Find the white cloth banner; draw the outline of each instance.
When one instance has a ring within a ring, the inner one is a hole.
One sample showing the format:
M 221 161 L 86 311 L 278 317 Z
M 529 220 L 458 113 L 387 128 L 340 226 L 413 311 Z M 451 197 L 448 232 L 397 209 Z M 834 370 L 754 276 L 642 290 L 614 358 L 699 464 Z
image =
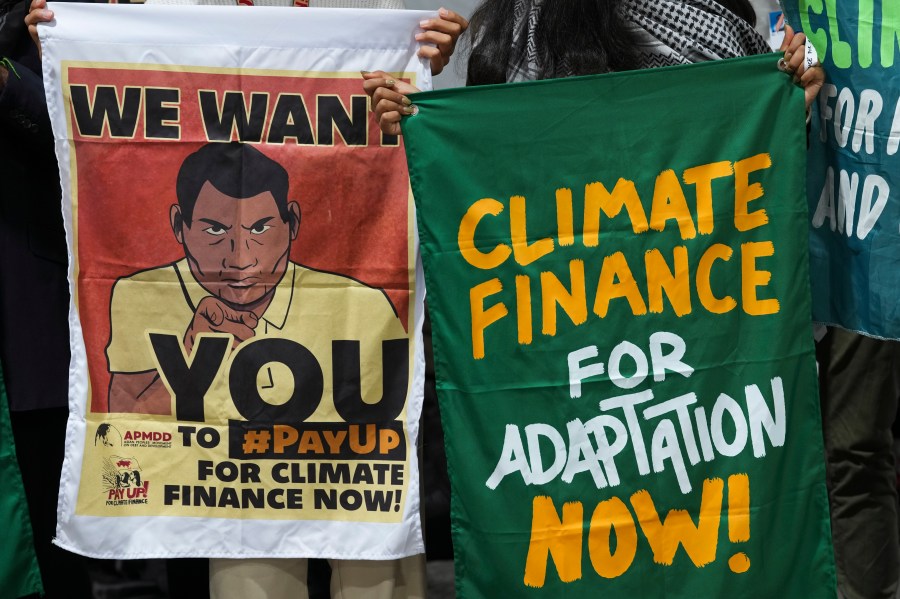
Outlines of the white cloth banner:
M 51 3 L 56 21 L 40 28 L 45 86 L 56 142 L 70 255 L 71 326 L 70 415 L 59 501 L 58 546 L 98 558 L 225 557 L 316 557 L 384 560 L 422 553 L 416 452 L 424 375 L 421 335 L 423 289 L 403 142 L 381 133 L 373 121 L 359 71 L 382 69 L 425 90 L 431 86 L 428 64 L 416 57 L 419 22 L 433 14 L 415 11 L 65 4 Z

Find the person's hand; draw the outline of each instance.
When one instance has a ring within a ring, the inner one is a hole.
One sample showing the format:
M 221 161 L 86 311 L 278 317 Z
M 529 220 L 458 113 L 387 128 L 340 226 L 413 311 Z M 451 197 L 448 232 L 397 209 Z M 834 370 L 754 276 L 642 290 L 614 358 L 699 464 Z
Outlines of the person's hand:
M 197 306 L 193 319 L 184 336 L 184 344 L 186 352 L 191 352 L 197 336 L 202 333 L 222 333 L 231 334 L 234 338 L 233 347 L 237 347 L 242 342 L 255 336 L 255 329 L 259 319 L 253 312 L 233 309 L 217 298 L 209 296 L 201 300 Z
M 457 41 L 460 36 L 468 27 L 468 20 L 451 10 L 440 8 L 438 12 L 440 17 L 421 21 L 420 25 L 424 31 L 415 36 L 416 41 L 422 43 L 417 55 L 430 61 L 432 74 L 438 75 L 448 63 L 453 52 Z M 424 45 L 432 42 L 434 46 Z
M 808 65 L 806 58 L 806 47 L 807 37 L 802 33 L 795 33 L 791 27 L 785 25 L 785 37 L 780 50 L 784 52 L 784 56 L 778 65 L 787 73 L 804 89 L 806 108 L 808 110 L 824 84 L 825 80 L 824 70 L 818 62 Z
M 43 22 L 51 22 L 54 18 L 54 14 L 52 10 L 47 9 L 46 0 L 32 0 L 29 11 L 25 18 L 25 22 L 28 27 L 28 31 L 37 47 L 40 55 L 40 43 L 37 31 L 37 24 Z
M 418 88 L 410 84 L 397 80 L 385 71 L 362 72 L 364 80 L 364 89 L 371 98 L 372 108 L 376 121 L 384 133 L 392 135 L 401 135 L 400 120 L 402 116 L 413 114 L 415 110 L 406 94 L 418 92 Z

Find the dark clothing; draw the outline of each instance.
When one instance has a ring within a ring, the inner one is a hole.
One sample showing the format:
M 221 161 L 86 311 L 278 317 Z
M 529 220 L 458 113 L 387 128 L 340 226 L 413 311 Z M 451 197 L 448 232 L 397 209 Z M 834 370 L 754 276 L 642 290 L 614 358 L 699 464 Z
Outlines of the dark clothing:
M 41 68 L 38 54 L 24 24 L 24 18 L 28 13 L 30 0 L 0 0 L 0 57 L 7 57 L 16 60 L 34 72 L 40 73 Z
M 421 478 L 423 531 L 427 558 L 445 560 L 453 558 L 452 545 L 450 534 L 450 499 L 451 495 L 444 439 L 436 388 L 430 314 L 426 299 L 423 332 L 426 371 L 420 433 L 423 445 L 420 458 L 420 474 Z
M 17 453 L 28 504 L 37 556 L 45 592 L 44 599 L 89 599 L 93 596 L 85 558 L 52 545 L 56 527 L 56 514 L 61 468 L 63 460 L 65 434 L 68 412 L 66 408 L 12 412 L 11 416 Z
M 37 51 L 23 22 L 29 4 L 28 0 L 0 1 L 0 60 L 8 74 L 5 86 L 0 86 L 0 259 L 0 361 L 4 369 L 13 432 L 46 599 L 89 599 L 92 595 L 84 558 L 51 545 L 55 535 L 57 504 L 67 422 L 69 349 L 67 315 L 68 309 L 67 256 L 60 202 L 61 195 L 53 138 L 46 106 Z
M 589 74 L 624 69 L 640 69 L 688 64 L 771 52 L 770 47 L 752 25 L 729 9 L 745 3 L 722 0 L 619 0 L 615 3 L 621 36 L 617 43 L 626 44 L 633 55 L 618 64 L 604 61 L 605 65 L 573 63 L 566 55 L 554 57 L 544 45 L 553 42 L 541 33 L 542 14 L 545 8 L 550 11 L 555 9 L 551 0 L 515 0 L 509 5 L 510 47 L 506 60 L 506 82 L 515 82 Z M 480 68 L 483 63 L 498 60 L 497 56 L 481 56 L 479 43 L 475 43 L 470 59 L 468 84 L 500 83 L 481 77 L 480 72 L 489 77 L 495 70 Z M 481 35 L 490 35 L 488 31 L 472 31 L 477 41 Z M 486 41 L 485 46 L 490 49 L 493 45 Z
M 60 207 L 60 191 L 53 142 L 40 75 L 18 61 L 10 61 L 7 85 L 0 92 L 0 167 L 3 182 L 0 193 L 0 359 L 4 366 L 10 410 L 15 411 L 67 407 L 69 351 L 67 315 L 68 307 L 67 258 L 64 231 Z
M 42 593 L 43 589 L 34 545 L 31 521 L 16 453 L 2 372 L 2 365 L 0 365 L 0 478 L 4 487 L 0 493 L 0 520 L 3 524 L 4 535 L 0 540 L 0 594 L 7 597 L 18 597 L 32 593 Z
M 894 599 L 900 577 L 900 540 L 898 536 L 898 518 L 896 477 L 892 447 L 893 442 L 892 427 L 900 395 L 900 343 L 875 339 L 837 329 L 831 329 L 817 344 L 816 351 L 819 364 L 820 391 L 835 558 L 839 590 L 846 599 Z

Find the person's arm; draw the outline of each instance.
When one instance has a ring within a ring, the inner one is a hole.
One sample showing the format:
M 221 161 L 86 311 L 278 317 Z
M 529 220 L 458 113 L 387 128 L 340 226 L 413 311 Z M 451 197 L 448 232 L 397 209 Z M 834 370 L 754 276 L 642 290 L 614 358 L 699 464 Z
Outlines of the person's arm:
M 384 133 L 392 135 L 400 135 L 400 118 L 404 115 L 412 114 L 414 110 L 406 94 L 417 92 L 418 88 L 401 81 L 397 81 L 389 74 L 383 71 L 363 71 L 364 89 L 372 100 L 372 105 L 376 120 Z M 432 74 L 438 75 L 449 62 L 459 38 L 468 27 L 468 19 L 446 8 L 439 8 L 438 17 L 421 21 L 420 25 L 424 31 L 416 35 L 415 39 L 422 44 L 417 55 L 430 61 Z
M 384 133 L 397 136 L 401 134 L 400 121 L 402 116 L 413 114 L 414 110 L 409 99 L 406 94 L 414 93 L 421 90 L 410 84 L 396 80 L 390 75 L 382 71 L 362 72 L 364 80 L 363 88 L 371 99 L 374 118 Z
M 29 32 L 40 53 L 40 43 L 37 31 L 37 27 L 38 23 L 49 22 L 54 19 L 54 13 L 47 8 L 46 0 L 32 0 L 28 14 L 25 18 L 25 22 L 28 27 Z
M 793 80 L 804 89 L 807 112 L 823 86 L 825 79 L 825 72 L 817 60 L 811 64 L 807 61 L 806 50 L 807 37 L 802 33 L 795 33 L 791 27 L 785 25 L 785 37 L 780 49 L 785 53 L 780 64 L 785 72 L 792 76 Z
M 17 56 L 20 51 L 20 41 L 24 31 L 23 20 L 28 11 L 28 6 L 26 2 L 19 1 L 17 2 L 9 2 L 5 8 L 7 10 L 0 10 L 0 56 Z
M 8 136 L 36 151 L 45 151 L 49 148 L 52 155 L 53 139 L 41 78 L 30 69 L 5 57 L 0 57 L 0 135 Z
M 108 402 L 108 412 L 155 414 L 160 415 L 169 415 L 171 411 L 171 397 L 157 371 L 153 370 L 148 372 L 134 373 L 111 373 Z
M 171 414 L 171 396 L 156 368 L 150 370 L 127 372 L 120 370 L 111 370 L 111 375 L 108 398 L 110 412 L 138 413 L 165 415 Z M 200 301 L 183 337 L 184 351 L 190 356 L 198 335 L 213 333 L 232 335 L 233 347 L 255 336 L 255 329 L 259 319 L 253 312 L 234 309 L 215 297 L 207 297 Z M 117 323 L 128 316 L 129 295 L 134 291 L 125 282 L 125 288 L 113 291 L 113 321 L 111 325 L 113 338 L 107 351 L 111 369 L 122 369 L 122 364 L 130 364 L 132 369 L 138 364 L 146 364 L 148 360 L 132 363 L 118 357 L 134 350 L 122 344 L 131 342 L 139 336 L 136 331 L 123 332 Z M 143 324 L 136 330 L 143 330 Z
M 443 68 L 448 64 L 453 53 L 458 39 L 468 27 L 468 21 L 460 15 L 446 8 L 439 8 L 438 17 L 421 21 L 420 25 L 424 31 L 415 36 L 415 40 L 423 44 L 417 53 L 419 57 L 428 59 L 431 64 L 432 75 L 436 75 L 442 72 Z

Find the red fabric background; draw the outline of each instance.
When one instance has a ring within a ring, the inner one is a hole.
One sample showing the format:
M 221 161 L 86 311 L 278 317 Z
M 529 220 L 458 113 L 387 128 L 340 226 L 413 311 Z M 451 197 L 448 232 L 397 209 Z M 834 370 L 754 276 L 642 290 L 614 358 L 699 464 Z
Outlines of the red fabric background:
M 109 378 L 104 351 L 109 338 L 109 300 L 115 279 L 184 258 L 182 247 L 176 242 L 169 224 L 169 207 L 176 202 L 175 187 L 177 172 L 185 157 L 207 142 L 199 111 L 198 89 L 219 90 L 242 90 L 249 102 L 250 92 L 270 92 L 269 116 L 279 92 L 303 94 L 315 134 L 316 94 L 338 94 L 349 111 L 351 95 L 363 95 L 361 78 L 290 77 L 252 74 L 215 74 L 78 67 L 68 69 L 69 84 L 86 84 L 91 99 L 96 85 L 181 88 L 180 121 L 181 141 L 146 140 L 143 136 L 143 117 L 139 118 L 136 136 L 133 140 L 110 139 L 106 130 L 102 139 L 80 137 L 71 114 L 77 193 L 78 306 L 85 339 L 92 392 L 91 411 L 106 411 Z M 310 267 L 344 274 L 385 290 L 405 324 L 410 294 L 408 275 L 408 173 L 402 146 L 380 147 L 380 132 L 369 118 L 369 146 L 347 147 L 336 132 L 334 146 L 299 146 L 289 139 L 285 145 L 257 144 L 257 148 L 286 168 L 292 180 L 289 199 L 299 201 L 302 213 L 299 236 L 292 246 L 291 259 Z

